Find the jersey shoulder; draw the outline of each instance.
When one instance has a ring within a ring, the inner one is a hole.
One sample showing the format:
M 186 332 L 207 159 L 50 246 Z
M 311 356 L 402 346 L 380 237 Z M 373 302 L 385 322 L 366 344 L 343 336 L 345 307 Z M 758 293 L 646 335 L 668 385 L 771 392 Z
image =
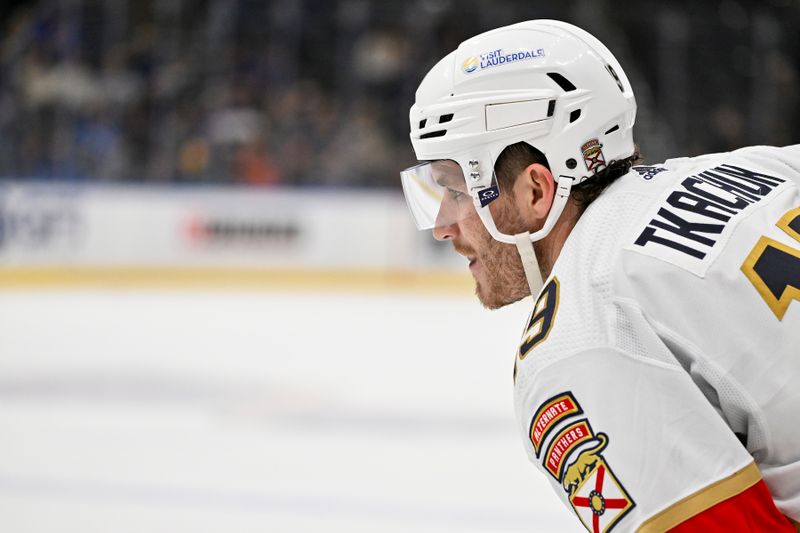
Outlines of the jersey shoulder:
M 800 144 L 783 148 L 760 146 L 744 148 L 733 152 L 670 160 L 652 169 L 666 169 L 654 178 L 665 175 L 659 187 L 650 188 L 649 194 L 652 204 L 636 218 L 629 218 L 632 230 L 624 247 L 630 257 L 648 257 L 660 260 L 661 264 L 652 264 L 653 269 L 667 264 L 702 278 L 729 244 L 738 227 L 748 220 L 750 225 L 755 225 L 752 215 L 757 212 L 770 211 L 772 207 L 793 202 L 790 198 L 800 182 Z
M 689 295 L 726 248 L 730 251 L 725 258 L 742 262 L 740 250 L 751 246 L 749 233 L 761 231 L 760 226 L 733 234 L 743 221 L 752 218 L 751 223 L 783 213 L 787 205 L 796 205 L 797 181 L 800 177 L 800 145 L 780 148 L 761 146 L 749 147 L 732 152 L 669 160 L 661 164 L 637 166 L 610 186 L 585 211 L 565 242 L 548 282 L 536 301 L 523 332 L 518 355 L 519 365 L 532 370 L 588 348 L 601 346 L 652 354 L 654 358 L 665 362 L 670 359 L 661 342 L 656 337 L 642 346 L 642 339 L 652 336 L 651 329 L 638 310 L 651 300 L 664 301 L 678 294 Z M 763 217 L 750 217 L 764 206 L 770 206 Z M 523 361 L 535 349 L 535 362 Z M 625 342 L 629 336 L 639 339 L 636 343 Z

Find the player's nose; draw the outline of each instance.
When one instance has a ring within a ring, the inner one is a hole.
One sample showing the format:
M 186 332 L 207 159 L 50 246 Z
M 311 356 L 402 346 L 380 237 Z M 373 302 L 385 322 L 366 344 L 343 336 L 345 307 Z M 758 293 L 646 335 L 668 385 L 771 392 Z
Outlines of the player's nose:
M 457 222 L 454 221 L 455 217 L 453 211 L 453 206 L 445 199 L 440 206 L 436 218 L 434 228 L 432 233 L 434 238 L 439 241 L 451 240 L 457 236 L 459 231 Z
M 439 225 L 438 222 L 436 226 L 432 232 L 433 236 L 436 240 L 441 241 L 451 240 L 455 238 L 458 234 L 458 223 L 452 223 Z

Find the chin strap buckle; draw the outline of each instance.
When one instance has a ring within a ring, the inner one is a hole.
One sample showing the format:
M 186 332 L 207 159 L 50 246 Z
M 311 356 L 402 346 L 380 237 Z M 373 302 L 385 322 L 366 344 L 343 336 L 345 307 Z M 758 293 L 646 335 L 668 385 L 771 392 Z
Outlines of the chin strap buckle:
M 557 183 L 556 196 L 562 197 L 564 198 L 568 197 L 572 187 L 575 182 L 575 178 L 571 176 L 559 175 L 559 179 Z

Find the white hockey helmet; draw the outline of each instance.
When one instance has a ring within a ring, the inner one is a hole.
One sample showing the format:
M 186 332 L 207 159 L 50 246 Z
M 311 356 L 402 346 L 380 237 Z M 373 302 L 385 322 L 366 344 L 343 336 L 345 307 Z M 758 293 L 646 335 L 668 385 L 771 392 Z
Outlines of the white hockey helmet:
M 632 132 L 636 111 L 634 95 L 624 71 L 609 50 L 598 40 L 581 28 L 556 20 L 533 20 L 496 29 L 470 38 L 436 64 L 426 75 L 416 93 L 416 101 L 410 110 L 411 140 L 416 156 L 422 163 L 401 173 L 405 196 L 418 228 L 428 229 L 451 224 L 476 211 L 491 236 L 500 242 L 516 243 L 528 271 L 525 254 L 533 253 L 531 242 L 546 237 L 560 216 L 572 185 L 591 178 L 613 161 L 630 157 L 634 152 Z M 509 235 L 499 232 L 488 206 L 501 194 L 494 173 L 495 162 L 504 148 L 522 140 L 545 154 L 557 185 L 556 197 L 543 227 L 532 234 Z M 445 208 L 443 202 L 454 174 L 472 198 L 457 209 Z

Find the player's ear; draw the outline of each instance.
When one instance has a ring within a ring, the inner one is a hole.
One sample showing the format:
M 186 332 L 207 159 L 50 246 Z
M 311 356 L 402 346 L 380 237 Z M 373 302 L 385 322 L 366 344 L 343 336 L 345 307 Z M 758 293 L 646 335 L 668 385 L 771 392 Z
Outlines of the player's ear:
M 541 220 L 545 219 L 552 205 L 556 186 L 554 178 L 550 170 L 542 164 L 534 163 L 522 170 L 514 184 L 514 194 L 518 204 L 518 208 L 526 217 L 530 217 L 534 220 Z

